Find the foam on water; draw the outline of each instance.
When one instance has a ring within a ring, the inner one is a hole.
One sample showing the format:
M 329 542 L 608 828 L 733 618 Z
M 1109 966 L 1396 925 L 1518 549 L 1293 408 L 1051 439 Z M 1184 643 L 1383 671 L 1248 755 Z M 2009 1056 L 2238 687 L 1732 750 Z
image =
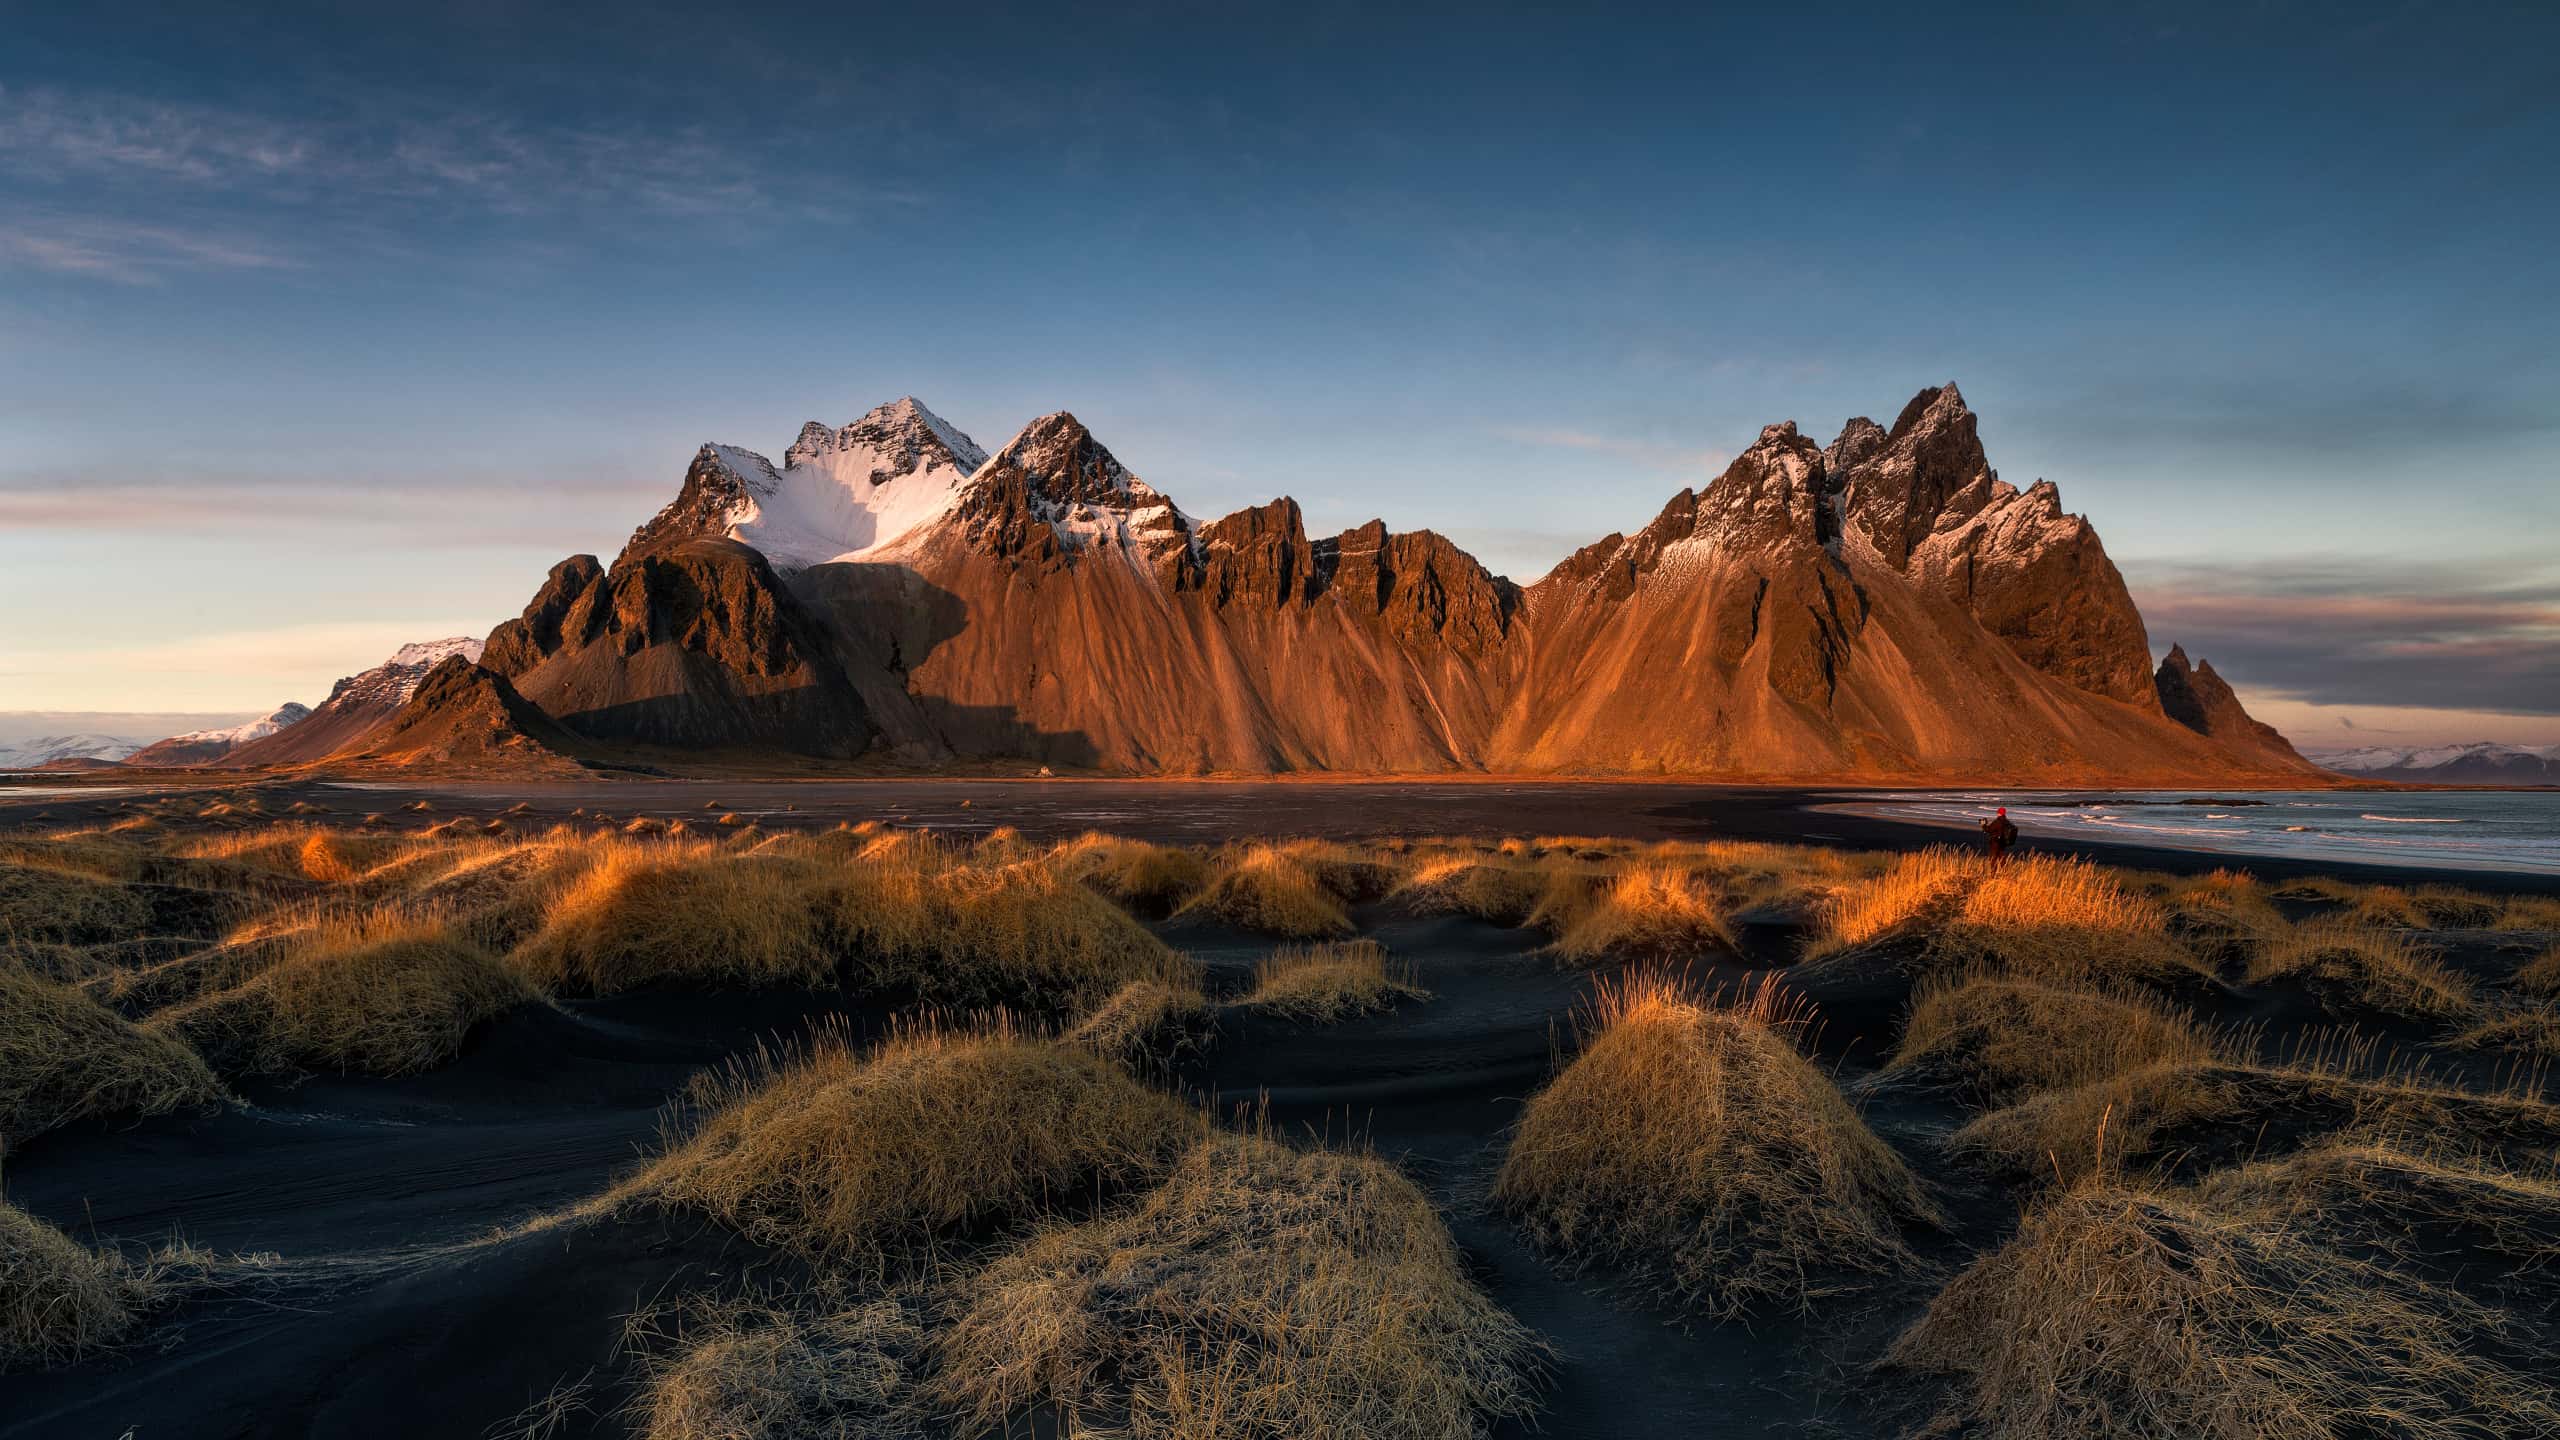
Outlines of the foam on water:
M 2044 838 L 2102 840 L 2248 855 L 2439 868 L 2560 874 L 2560 791 L 2434 791 L 2394 800 L 2392 812 L 2370 810 L 2372 796 L 2323 792 L 2275 792 L 2237 796 L 2207 792 L 1869 792 L 1841 795 L 1833 808 L 1885 818 L 1970 830 L 2002 804 L 2022 830 Z

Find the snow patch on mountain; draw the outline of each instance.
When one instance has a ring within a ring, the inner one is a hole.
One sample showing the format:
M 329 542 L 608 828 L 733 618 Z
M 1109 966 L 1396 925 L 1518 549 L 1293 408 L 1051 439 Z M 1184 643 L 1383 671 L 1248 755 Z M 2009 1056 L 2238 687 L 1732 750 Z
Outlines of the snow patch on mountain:
M 85 759 L 119 763 L 145 746 L 147 741 L 95 733 L 35 736 L 10 745 L 0 745 L 0 770 L 34 769 L 57 761 Z
M 2424 775 L 2452 779 L 2483 773 L 2530 778 L 2541 775 L 2560 780 L 2560 745 L 2523 746 L 2484 741 L 2447 745 L 2415 747 L 2372 746 L 2305 751 L 2306 757 L 2324 767 L 2350 774 L 2388 775 L 2398 779 Z
M 987 462 L 987 452 L 955 427 L 910 397 L 877 408 L 838 431 L 809 421 L 778 469 L 761 454 L 729 446 L 711 446 L 720 463 L 739 480 L 738 492 L 725 519 L 727 536 L 760 551 L 778 569 L 793 570 L 829 563 L 890 558 L 948 512 L 968 478 Z
M 164 744 L 237 746 L 271 735 L 309 716 L 310 708 L 298 702 L 286 702 L 274 712 L 237 726 L 188 732 L 170 738 Z

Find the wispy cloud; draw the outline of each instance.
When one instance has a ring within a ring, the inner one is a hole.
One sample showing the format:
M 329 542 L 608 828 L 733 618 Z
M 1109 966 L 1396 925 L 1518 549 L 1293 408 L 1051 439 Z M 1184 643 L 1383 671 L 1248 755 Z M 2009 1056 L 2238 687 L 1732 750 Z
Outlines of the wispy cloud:
M 553 124 L 387 91 L 333 106 L 310 100 L 294 115 L 104 93 L 0 87 L 0 217 L 0 265 L 130 283 L 184 270 L 275 268 L 365 242 L 397 249 L 405 222 L 473 217 L 503 220 L 626 219 L 641 225 L 730 220 L 842 221 L 922 204 L 921 195 L 892 185 L 867 185 L 840 168 L 794 169 L 773 136 L 723 136 L 701 126 L 588 118 Z
M 135 284 L 155 282 L 171 272 L 270 269 L 290 266 L 296 262 L 255 240 L 186 231 L 167 226 L 94 217 L 50 217 L 38 215 L 0 220 L 0 265 L 17 265 L 48 272 Z
M 592 542 L 626 519 L 635 523 L 674 492 L 675 473 L 642 477 L 568 472 L 546 475 L 535 485 L 520 473 L 459 473 L 451 467 L 428 474 L 369 473 L 278 476 L 230 473 L 189 466 L 138 477 L 127 466 L 0 473 L 0 532 L 123 535 L 317 535 L 339 543 L 392 540 L 405 547 L 517 545 L 551 552 Z
M 1666 444 L 1567 428 L 1501 427 L 1494 432 L 1498 438 L 1515 444 L 1578 451 L 1610 457 L 1641 469 L 1689 477 L 1696 485 L 1714 477 L 1733 457 L 1731 450 Z

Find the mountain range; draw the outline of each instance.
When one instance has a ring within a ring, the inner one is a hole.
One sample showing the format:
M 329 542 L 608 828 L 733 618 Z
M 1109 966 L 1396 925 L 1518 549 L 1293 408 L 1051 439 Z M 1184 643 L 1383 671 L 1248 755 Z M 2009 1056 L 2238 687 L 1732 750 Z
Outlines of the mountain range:
M 670 503 L 637 528 L 610 565 L 584 554 L 556 564 L 520 615 L 486 637 L 418 645 L 339 687 L 306 717 L 234 739 L 210 764 L 370 766 L 685 763 L 1031 768 L 1127 773 L 1565 773 L 2079 783 L 2304 778 L 2319 772 L 2177 646 L 2155 667 L 2142 619 L 2096 533 L 2047 480 L 2019 490 L 1992 470 L 1963 395 L 1953 384 L 1921 390 L 1888 425 L 1854 418 L 1827 444 L 1773 423 L 1704 488 L 1680 490 L 1642 530 L 1602 536 L 1526 587 L 1492 573 L 1443 535 L 1370 524 L 1317 536 L 1289 497 L 1203 521 L 1131 471 L 1070 413 L 1042 415 L 992 453 L 910 397 L 837 428 L 810 421 L 776 463 L 739 446 L 701 446 Z
M 2366 747 L 2315 750 L 2306 755 L 2314 762 L 2343 773 L 2372 778 L 2424 783 L 2498 785 L 2560 785 L 2560 745 L 2523 746 L 2484 742 L 2426 747 Z
M 1963 395 L 1951 384 L 1920 391 L 1887 426 L 1856 418 L 1825 446 L 1786 423 L 1769 426 L 1705 488 L 1681 491 L 1638 533 L 1603 536 L 1527 587 L 1493 574 L 1443 535 L 1369 525 L 1313 536 L 1290 498 L 1202 521 L 1133 472 L 1069 413 L 1040 416 L 992 454 L 911 398 L 837 428 L 811 421 L 776 463 L 738 446 L 703 445 L 671 501 L 608 564 L 580 555 L 557 564 L 521 615 L 492 632 L 480 662 L 537 711 L 592 748 L 941 765 L 1009 762 L 1111 772 L 1571 772 L 1789 778 L 2203 779 L 2313 774 L 2280 735 L 2249 718 L 2221 677 L 2175 650 L 2155 668 L 2141 617 L 2096 533 L 2048 481 L 2019 490 L 1991 469 Z

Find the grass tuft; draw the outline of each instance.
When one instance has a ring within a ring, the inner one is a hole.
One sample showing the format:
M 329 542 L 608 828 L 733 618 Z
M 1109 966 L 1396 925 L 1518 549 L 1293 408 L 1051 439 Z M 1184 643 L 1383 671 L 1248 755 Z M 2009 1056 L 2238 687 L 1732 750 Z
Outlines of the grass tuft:
M 1355 930 L 1342 902 L 1300 858 L 1277 846 L 1258 843 L 1219 858 L 1214 878 L 1182 908 L 1182 912 L 1217 919 L 1240 928 L 1290 939 L 1348 938 Z
M 2220 1047 L 2198 1022 L 2147 993 L 2128 989 L 2082 989 L 1975 970 L 1923 984 L 1916 992 L 1900 1043 L 1876 1078 L 1882 1083 L 1945 1087 L 1978 1106 L 2005 1106 L 2036 1092 L 2074 1087 L 2161 1062 L 2206 1062 L 2220 1057 Z
M 1369 939 L 1282 947 L 1256 964 L 1254 988 L 1238 1003 L 1274 1014 L 1319 1023 L 1330 1023 L 1350 1016 L 1389 1010 L 1402 1001 L 1427 998 L 1429 993 L 1418 985 L 1412 965 L 1392 960 L 1382 945 Z
M 458 1053 L 473 1027 L 541 997 L 495 958 L 439 919 L 392 916 L 370 919 L 332 917 L 296 935 L 282 955 L 236 986 L 203 995 L 149 1015 L 141 1028 L 184 1042 L 225 1074 L 282 1074 L 311 1069 L 399 1076 L 434 1067 Z
M 2352 1016 L 2358 1011 L 2432 1023 L 2466 1020 L 2479 1010 L 2472 985 L 2400 933 L 2329 919 L 2287 927 L 2261 936 L 2247 967 L 2246 978 L 2252 985 L 2290 979 L 2306 985 L 2332 1013 Z
M 766 1301 L 698 1299 L 644 1310 L 625 1324 L 625 1345 L 640 1357 L 640 1392 L 632 1407 L 641 1440 L 795 1440 L 822 1436 L 890 1440 L 925 1434 L 919 1374 L 926 1342 L 923 1328 L 899 1300 L 885 1299 L 841 1309 L 816 1309 Z
M 1672 863 L 1634 863 L 1612 875 L 1585 903 L 1566 913 L 1549 912 L 1557 936 L 1553 947 L 1558 956 L 1579 965 L 1614 960 L 1683 960 L 1734 949 L 1734 936 L 1723 914 L 1721 896 L 1696 874 Z
M 32 975 L 0 958 L 0 1143 L 16 1143 L 79 1118 L 155 1114 L 219 1101 L 223 1090 L 195 1051 L 165 1035 L 146 1032 L 78 990 Z
M 1494 1197 L 1543 1246 L 1577 1261 L 1623 1265 L 1671 1301 L 1723 1319 L 1765 1309 L 1798 1310 L 1886 1275 L 1922 1268 L 1900 1233 L 1904 1221 L 1938 1222 L 1939 1210 L 1894 1152 L 1872 1134 L 1834 1083 L 1796 1048 L 1807 1015 L 1766 982 L 1733 1006 L 1720 1005 L 1670 980 L 1639 978 L 1605 988 L 1583 1051 L 1525 1110 L 1496 1183 Z
M 1434 1440 L 1485 1435 L 1494 1421 L 1527 1419 L 1544 1353 L 1533 1336 L 1478 1290 L 1428 1198 L 1392 1167 L 1370 1156 L 1296 1150 L 1256 1136 L 1220 1134 L 1197 1143 L 1156 1189 L 1110 1215 L 1043 1231 L 963 1284 L 940 1347 L 943 1399 L 968 1435 L 1014 1429 L 1045 1410 L 1059 1416 L 1061 1434 L 1124 1434 L 1135 1440 L 1212 1440 L 1251 1435 L 1330 1440 Z
M 865 1050 L 829 1030 L 798 1052 L 737 1070 L 698 1091 L 705 1112 L 642 1177 L 640 1188 L 670 1203 L 699 1208 L 764 1244 L 875 1267 L 899 1256 L 1094 1199 L 1159 1175 L 1204 1124 L 1198 1113 L 1091 1052 L 1027 1036 L 1001 1021 L 977 1029 L 910 1027 Z
M 2084 1185 L 2054 1196 L 2027 1215 L 2015 1238 L 1956 1277 L 1888 1351 L 1887 1364 L 1955 1377 L 1955 1392 L 1936 1429 L 1998 1440 L 2060 1440 L 2095 1435 L 2150 1440 L 2220 1437 L 2289 1440 L 2386 1435 L 2416 1440 L 2551 1433 L 2560 1420 L 2547 1387 L 2475 1356 L 2474 1309 L 2454 1296 L 2304 1241 L 2278 1221 L 2214 1212 L 2183 1196 L 2134 1186 Z

